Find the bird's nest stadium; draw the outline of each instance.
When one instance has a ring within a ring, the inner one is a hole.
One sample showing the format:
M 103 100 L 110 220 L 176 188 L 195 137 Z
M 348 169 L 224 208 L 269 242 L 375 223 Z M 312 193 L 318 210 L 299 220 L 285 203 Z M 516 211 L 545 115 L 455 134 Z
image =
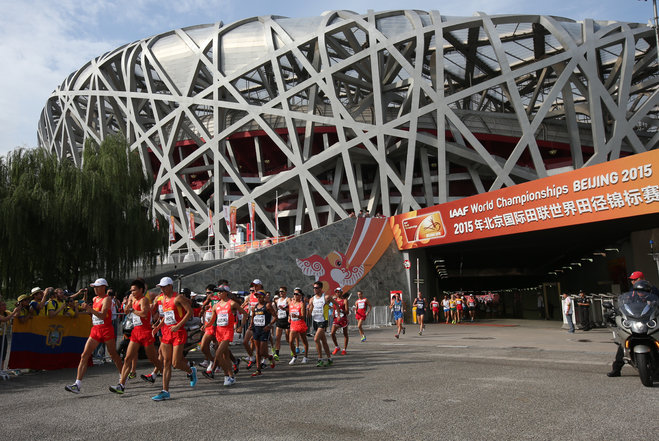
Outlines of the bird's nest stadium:
M 99 142 L 108 134 L 123 133 L 141 157 L 145 172 L 156 178 L 152 198 L 158 214 L 174 218 L 177 232 L 170 250 L 201 254 L 230 244 L 222 206 L 235 206 L 239 223 L 249 220 L 249 207 L 254 203 L 258 238 L 286 235 L 321 227 L 363 209 L 387 216 L 481 193 L 653 149 L 659 144 L 657 40 L 653 29 L 645 25 L 611 21 L 577 21 L 552 16 L 476 14 L 470 17 L 447 17 L 436 11 L 398 10 L 360 14 L 348 11 L 331 11 L 313 18 L 254 17 L 226 25 L 221 22 L 178 29 L 131 43 L 99 56 L 68 76 L 54 91 L 42 112 L 38 128 L 39 145 L 78 164 L 87 138 Z M 194 237 L 186 210 L 194 213 Z M 211 210 L 214 236 L 208 236 Z

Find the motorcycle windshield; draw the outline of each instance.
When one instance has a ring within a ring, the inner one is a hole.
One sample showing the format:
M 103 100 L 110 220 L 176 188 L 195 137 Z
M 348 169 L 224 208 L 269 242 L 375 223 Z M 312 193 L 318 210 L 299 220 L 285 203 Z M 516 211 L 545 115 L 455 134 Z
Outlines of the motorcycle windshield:
M 622 312 L 627 318 L 640 319 L 646 319 L 650 317 L 658 306 L 654 303 L 652 304 L 636 302 L 634 303 L 627 303 L 622 305 Z

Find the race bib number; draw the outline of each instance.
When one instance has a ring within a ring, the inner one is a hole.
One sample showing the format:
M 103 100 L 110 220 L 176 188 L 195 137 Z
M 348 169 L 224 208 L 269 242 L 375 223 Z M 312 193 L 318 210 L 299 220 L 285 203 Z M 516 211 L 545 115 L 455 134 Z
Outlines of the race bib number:
M 212 311 L 207 311 L 205 314 L 205 322 L 207 323 L 211 320 L 213 313 Z
M 254 319 L 254 326 L 265 326 L 266 324 L 265 315 L 255 315 L 253 321 Z
M 105 320 L 98 317 L 97 316 L 92 314 L 92 319 L 93 325 L 103 325 Z
M 276 316 L 280 319 L 285 319 L 287 315 L 285 310 L 280 310 L 282 309 L 278 310 L 278 316 Z
M 132 314 L 132 322 L 135 327 L 140 326 L 142 326 L 142 322 L 141 317 L 138 316 L 134 314 Z
M 229 314 L 227 313 L 221 313 L 217 315 L 217 319 L 216 322 L 217 326 L 228 326 L 229 320 Z
M 312 312 L 312 315 L 315 321 L 323 321 L 324 316 L 322 308 L 314 308 Z
M 174 311 L 173 310 L 171 311 L 164 311 L 164 323 L 167 325 L 176 325 L 176 320 Z
M 358 305 L 358 309 L 364 309 L 366 308 L 366 304 L 365 303 L 361 303 Z
M 291 315 L 291 319 L 292 321 L 296 321 L 300 320 L 299 317 L 299 313 L 297 312 L 292 312 Z
M 158 307 L 158 309 L 160 317 L 163 317 L 164 316 L 164 312 L 162 304 L 159 304 Z

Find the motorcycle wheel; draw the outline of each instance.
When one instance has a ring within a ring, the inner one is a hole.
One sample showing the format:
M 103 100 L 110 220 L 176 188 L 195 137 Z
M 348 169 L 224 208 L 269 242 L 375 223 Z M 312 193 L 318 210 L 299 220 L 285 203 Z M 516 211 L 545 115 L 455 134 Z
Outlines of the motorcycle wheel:
M 649 354 L 645 353 L 636 354 L 636 361 L 639 373 L 639 376 L 643 385 L 647 387 L 653 387 L 653 383 L 652 368 L 650 360 Z

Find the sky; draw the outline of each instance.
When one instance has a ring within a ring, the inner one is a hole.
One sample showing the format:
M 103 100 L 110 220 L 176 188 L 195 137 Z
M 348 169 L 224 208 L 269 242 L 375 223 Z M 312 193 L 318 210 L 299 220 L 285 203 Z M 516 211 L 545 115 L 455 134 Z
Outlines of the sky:
M 345 9 L 364 14 L 370 9 L 377 11 L 400 9 L 403 3 L 407 9 L 438 10 L 442 15 L 471 16 L 478 10 L 489 14 L 540 14 L 566 17 L 577 20 L 587 18 L 646 23 L 653 17 L 652 1 L 636 0 L 467 0 L 449 2 L 425 0 L 342 0 L 327 2 L 307 0 L 264 1 L 259 0 L 0 0 L 0 156 L 18 147 L 37 147 L 37 127 L 41 112 L 52 92 L 71 73 L 77 70 L 90 60 L 122 45 L 178 28 L 221 21 L 226 25 L 242 19 L 260 15 L 275 15 L 289 17 L 308 17 L 320 15 L 323 11 Z

